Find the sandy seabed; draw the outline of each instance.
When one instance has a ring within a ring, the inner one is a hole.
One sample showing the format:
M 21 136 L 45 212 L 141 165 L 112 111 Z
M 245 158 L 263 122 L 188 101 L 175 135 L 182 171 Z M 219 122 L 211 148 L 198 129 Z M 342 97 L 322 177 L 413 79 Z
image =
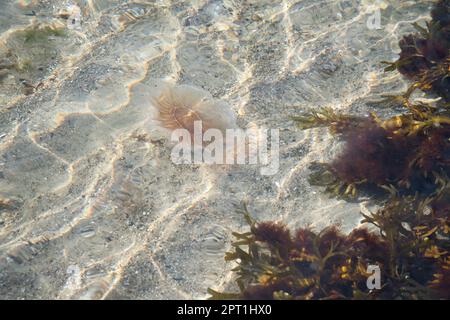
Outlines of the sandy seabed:
M 280 1 L 264 0 L 242 1 L 81 1 L 10 1 L 0 2 L 0 197 L 10 205 L 0 207 L 0 299 L 199 299 L 207 297 L 207 287 L 222 289 L 232 287 L 232 265 L 222 259 L 232 240 L 231 231 L 246 228 L 243 217 L 234 209 L 237 202 L 247 200 L 254 218 L 283 221 L 293 227 L 309 225 L 318 229 L 336 222 L 346 231 L 359 224 L 362 203 L 350 203 L 330 198 L 307 181 L 310 163 L 328 161 L 339 149 L 339 145 L 325 129 L 298 130 L 289 117 L 313 108 L 331 107 L 337 110 L 361 114 L 375 110 L 374 103 L 383 93 L 400 92 L 407 86 L 396 73 L 385 74 L 380 61 L 397 59 L 399 36 L 413 30 L 411 23 L 425 21 L 431 1 Z M 217 99 L 227 102 L 235 113 L 239 127 L 275 128 L 280 130 L 280 167 L 276 175 L 262 176 L 258 165 L 176 165 L 171 160 L 169 143 L 155 134 L 154 125 L 149 119 L 149 100 L 145 91 L 163 79 L 204 89 Z M 23 30 L 39 23 L 69 25 L 64 36 L 54 36 L 37 48 L 19 40 Z M 1 68 L 2 62 L 11 58 L 11 51 L 16 60 L 30 61 L 32 66 L 27 73 Z M 379 29 L 369 28 L 367 22 L 378 9 L 381 19 Z M 62 12 L 72 13 L 74 21 L 62 19 Z

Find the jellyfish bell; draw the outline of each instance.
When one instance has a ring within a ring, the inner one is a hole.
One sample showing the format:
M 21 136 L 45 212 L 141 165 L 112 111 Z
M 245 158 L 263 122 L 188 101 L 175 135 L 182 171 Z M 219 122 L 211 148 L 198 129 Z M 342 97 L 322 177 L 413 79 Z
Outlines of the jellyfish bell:
M 213 158 L 213 163 L 225 163 L 224 153 L 227 129 L 233 129 L 238 128 L 235 115 L 230 105 L 223 101 L 216 99 L 208 92 L 200 88 L 188 85 L 178 85 L 165 81 L 158 81 L 150 87 L 146 86 L 147 92 L 143 94 L 143 87 L 138 88 L 141 99 L 141 105 L 147 105 L 145 117 L 150 136 L 165 139 L 172 148 L 172 156 L 177 153 L 185 155 L 182 163 L 204 163 Z M 146 103 L 142 104 L 142 99 L 146 96 Z
M 227 129 L 236 127 L 236 120 L 233 112 L 228 104 L 222 101 L 213 98 L 210 93 L 202 89 L 187 85 L 174 85 L 166 82 L 156 88 L 155 93 L 152 97 L 152 104 L 157 109 L 158 113 L 157 119 L 162 126 L 170 130 L 180 129 L 182 128 L 187 130 L 193 135 L 194 121 L 202 121 L 203 131 L 213 128 L 223 131 Z
M 212 97 L 210 93 L 202 89 L 187 85 L 177 85 L 167 82 L 162 82 L 153 86 L 150 95 L 153 118 L 160 129 L 167 135 L 171 135 L 176 129 L 186 130 L 192 138 L 197 133 L 203 134 L 210 129 L 218 129 L 224 136 L 227 129 L 237 128 L 235 115 L 228 103 L 219 100 Z M 196 145 L 203 145 L 203 141 L 196 141 Z M 200 130 L 202 132 L 196 132 L 196 128 Z

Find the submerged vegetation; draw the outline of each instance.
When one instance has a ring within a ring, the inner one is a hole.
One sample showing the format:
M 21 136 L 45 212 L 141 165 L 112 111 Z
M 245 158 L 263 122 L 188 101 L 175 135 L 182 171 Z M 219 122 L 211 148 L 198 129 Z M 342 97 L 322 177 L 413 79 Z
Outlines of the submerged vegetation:
M 406 198 L 394 198 L 385 207 L 370 215 L 364 216 L 364 221 L 379 228 L 379 234 L 371 233 L 365 228 L 357 228 L 347 235 L 342 234 L 337 227 L 332 226 L 317 232 L 307 228 L 301 228 L 292 233 L 284 224 L 272 222 L 257 222 L 252 219 L 245 206 L 243 212 L 251 231 L 243 233 L 233 233 L 236 239 L 231 252 L 226 253 L 225 260 L 237 262 L 237 267 L 233 269 L 237 276 L 238 293 L 225 293 L 209 290 L 212 299 L 394 299 L 417 299 L 450 298 L 450 221 L 448 217 L 450 199 L 446 188 L 446 192 L 435 198 L 422 201 Z M 372 290 L 368 286 L 368 280 L 372 274 L 370 266 L 380 269 L 380 287 Z
M 18 95 L 21 93 L 27 95 L 32 94 L 41 81 L 46 78 L 56 65 L 61 57 L 60 50 L 57 44 L 67 41 L 65 25 L 57 24 L 34 23 L 22 30 L 19 30 L 13 33 L 4 41 L 4 45 L 0 49 L 0 89 Z
M 41 26 L 37 25 L 38 26 L 34 26 L 27 28 L 24 32 L 24 41 L 27 43 L 41 41 L 47 41 L 51 37 L 60 37 L 65 36 L 65 33 L 64 28 L 55 26 L 45 25 Z
M 356 196 L 357 189 L 370 190 L 394 189 L 406 194 L 413 194 L 418 191 L 427 194 L 437 192 L 450 174 L 450 114 L 448 110 L 426 105 L 414 105 L 405 100 L 406 113 L 384 120 L 380 119 L 373 113 L 368 118 L 337 115 L 328 110 L 316 112 L 295 119 L 302 127 L 311 126 L 313 121 L 318 125 L 328 125 L 333 133 L 337 134 L 345 142 L 342 151 L 331 163 L 318 165 L 309 180 L 314 184 L 327 186 L 327 190 L 337 195 Z
M 397 190 L 405 194 L 414 194 L 418 192 L 429 195 L 438 191 L 450 174 L 450 106 L 448 102 L 450 97 L 450 1 L 440 0 L 434 6 L 431 13 L 432 19 L 425 28 L 415 25 L 421 32 L 405 36 L 399 43 L 401 49 L 400 58 L 385 69 L 388 71 L 396 69 L 413 82 L 405 94 L 400 96 L 390 96 L 385 102 L 395 102 L 404 108 L 404 113 L 387 119 L 381 119 L 374 113 L 364 117 L 336 113 L 330 109 L 323 109 L 294 117 L 293 120 L 303 129 L 318 127 L 329 127 L 331 132 L 343 140 L 344 144 L 342 152 L 331 163 L 316 165 L 316 170 L 311 176 L 311 183 L 326 186 L 328 191 L 341 196 L 355 196 L 358 189 L 372 190 L 377 189 Z M 442 99 L 432 104 L 412 101 L 411 96 L 416 89 L 436 94 Z
M 411 88 L 418 88 L 427 92 L 433 92 L 448 102 L 450 101 L 450 79 L 449 75 L 450 61 L 450 1 L 446 0 L 438 0 L 431 11 L 431 21 L 427 22 L 426 27 L 422 27 L 416 23 L 414 25 L 419 33 L 406 35 L 399 43 L 401 51 L 399 59 L 393 63 L 387 62 L 388 66 L 385 71 L 397 70 L 407 78 L 413 81 Z
M 245 206 L 242 211 L 250 227 L 249 232 L 232 234 L 237 238 L 224 259 L 238 263 L 234 270 L 239 293 L 224 293 L 209 289 L 211 299 L 450 299 L 450 60 L 450 0 L 438 0 L 430 11 L 432 19 L 425 28 L 415 24 L 418 33 L 405 36 L 399 43 L 401 50 L 399 59 L 388 66 L 385 71 L 397 70 L 413 83 L 404 95 L 389 97 L 385 102 L 400 104 L 405 112 L 383 120 L 373 112 L 367 116 L 340 114 L 327 107 L 292 118 L 301 129 L 326 127 L 343 141 L 343 149 L 330 163 L 313 164 L 310 179 L 312 184 L 325 186 L 327 191 L 336 196 L 356 197 L 359 190 L 376 197 L 383 191 L 383 197 L 378 210 L 369 214 L 362 214 L 364 223 L 371 226 L 374 231 L 370 232 L 365 228 L 356 228 L 347 235 L 340 232 L 335 225 L 318 232 L 305 227 L 291 232 L 283 223 L 253 221 Z M 415 102 L 412 98 L 412 93 L 418 89 L 439 98 L 432 103 Z M 380 287 L 371 289 L 368 284 L 372 274 L 369 265 L 380 269 Z

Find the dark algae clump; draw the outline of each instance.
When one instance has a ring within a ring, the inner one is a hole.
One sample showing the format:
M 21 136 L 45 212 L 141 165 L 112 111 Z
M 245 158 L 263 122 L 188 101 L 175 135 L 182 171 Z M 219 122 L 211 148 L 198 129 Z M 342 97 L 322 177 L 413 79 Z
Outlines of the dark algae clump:
M 383 257 L 383 253 L 387 248 L 386 242 L 382 239 L 371 234 L 365 229 L 354 230 L 350 235 L 344 235 L 334 226 L 317 233 L 309 229 L 299 229 L 292 233 L 287 227 L 282 224 L 273 222 L 257 222 L 252 219 L 244 205 L 243 213 L 250 226 L 250 232 L 242 233 L 234 233 L 236 240 L 233 244 L 233 250 L 227 253 L 225 259 L 229 261 L 238 261 L 238 266 L 232 271 L 235 271 L 240 292 L 233 295 L 229 293 L 220 293 L 210 289 L 209 291 L 213 299 L 235 298 L 244 299 L 322 299 L 353 298 L 368 295 L 364 291 L 366 284 L 366 264 L 374 258 L 368 258 L 369 254 L 375 257 Z
M 364 221 L 376 227 L 378 232 L 370 232 L 365 228 L 356 228 L 348 234 L 342 234 L 336 226 L 326 228 L 319 232 L 306 228 L 300 228 L 293 232 L 281 223 L 270 222 L 257 222 L 252 219 L 245 205 L 242 211 L 250 227 L 250 232 L 234 233 L 235 241 L 232 245 L 232 250 L 226 254 L 225 260 L 238 262 L 233 271 L 237 274 L 236 282 L 240 290 L 236 293 L 223 293 L 208 289 L 212 299 L 363 299 L 436 299 L 449 297 L 450 237 L 450 224 L 448 208 L 450 206 L 449 189 L 445 189 L 442 193 L 435 197 L 421 201 L 415 198 L 392 198 L 383 208 L 369 215 L 364 215 Z M 374 290 L 369 289 L 367 284 L 368 278 L 372 275 L 369 266 L 379 267 L 381 288 Z
M 420 32 L 405 36 L 399 43 L 401 49 L 400 58 L 385 70 L 397 70 L 413 83 L 404 95 L 389 97 L 386 102 L 394 102 L 402 107 L 405 113 L 381 120 L 374 112 L 366 117 L 334 113 L 331 109 L 322 109 L 293 117 L 300 128 L 327 127 L 345 143 L 343 149 L 331 163 L 316 165 L 310 180 L 312 184 L 327 186 L 327 191 L 339 196 L 355 196 L 359 189 L 373 191 L 379 189 L 396 190 L 405 194 L 423 193 L 428 195 L 437 191 L 450 174 L 450 107 L 449 103 L 450 77 L 450 1 L 438 1 L 433 7 L 431 14 L 432 20 L 427 23 L 427 29 L 416 25 Z M 433 103 L 412 102 L 411 96 L 416 89 L 439 96 L 438 101 Z
M 356 197 L 360 191 L 379 200 L 379 209 L 369 213 L 362 213 L 362 222 L 371 229 L 359 227 L 344 235 L 335 225 L 318 231 L 307 228 L 291 230 L 282 223 L 270 221 L 260 222 L 253 220 L 245 206 L 241 210 L 250 228 L 249 232 L 233 233 L 235 241 L 224 259 L 238 264 L 233 270 L 239 292 L 225 293 L 209 289 L 212 299 L 450 299 L 450 79 L 450 1 L 436 1 L 431 12 L 431 19 L 424 28 L 416 24 L 417 33 L 404 36 L 400 43 L 401 52 L 398 61 L 389 64 L 385 71 L 397 70 L 413 83 L 403 96 L 390 96 L 385 102 L 400 105 L 404 112 L 384 119 L 373 113 L 366 116 L 339 114 L 328 108 L 318 109 L 292 118 L 301 129 L 326 127 L 344 143 L 342 149 L 330 163 L 313 163 L 310 183 L 323 186 L 330 194 L 348 199 Z M 420 89 L 435 100 L 429 103 L 413 101 L 412 93 Z M 373 266 L 380 269 L 380 286 L 375 288 L 368 285 Z
M 418 32 L 414 34 L 410 34 L 403 37 L 399 44 L 401 51 L 399 59 L 393 63 L 386 62 L 390 65 L 385 70 L 397 70 L 407 78 L 414 82 L 412 86 L 423 90 L 427 92 L 432 92 L 439 96 L 444 100 L 450 102 L 450 80 L 449 76 L 450 60 L 450 2 L 447 0 L 441 0 L 436 3 L 431 12 L 431 19 L 424 28 L 418 24 L 414 24 Z
M 330 123 L 331 130 L 343 140 L 344 146 L 336 158 L 329 163 L 317 165 L 310 179 L 311 183 L 326 186 L 328 191 L 336 195 L 355 196 L 358 189 L 369 190 L 395 189 L 406 194 L 413 194 L 417 192 L 429 194 L 435 192 L 442 186 L 442 182 L 450 173 L 450 119 L 448 110 L 430 107 L 426 109 L 408 105 L 407 113 L 384 120 L 378 119 L 376 115 L 371 115 L 366 118 L 354 118 L 354 125 L 351 126 L 337 122 Z M 296 121 L 301 121 L 300 117 L 296 117 Z

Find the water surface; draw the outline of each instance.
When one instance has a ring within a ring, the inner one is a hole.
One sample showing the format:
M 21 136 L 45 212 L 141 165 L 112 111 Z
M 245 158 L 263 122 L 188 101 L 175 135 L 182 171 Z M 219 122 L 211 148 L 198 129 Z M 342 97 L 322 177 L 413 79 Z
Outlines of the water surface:
M 374 103 L 384 93 L 400 92 L 407 87 L 398 74 L 383 74 L 381 60 L 396 60 L 400 35 L 413 31 L 411 23 L 427 20 L 431 1 L 317 1 L 260 1 L 108 1 L 104 0 L 68 1 L 9 1 L 0 2 L 0 197 L 6 205 L 0 205 L 0 298 L 129 299 L 161 299 L 204 298 L 208 287 L 219 289 L 229 286 L 233 265 L 222 260 L 230 245 L 231 231 L 245 228 L 244 219 L 234 210 L 234 203 L 246 199 L 255 218 L 281 220 L 294 227 L 309 225 L 318 229 L 335 222 L 348 230 L 359 224 L 361 204 L 332 199 L 307 182 L 311 161 L 328 161 L 340 147 L 326 129 L 298 130 L 288 117 L 312 108 L 326 107 L 362 114 L 375 110 Z M 153 85 L 162 79 L 201 88 L 231 105 L 240 127 L 264 127 L 280 129 L 280 169 L 274 176 L 261 176 L 259 166 L 174 165 L 167 142 L 154 136 L 148 117 L 148 102 L 139 90 Z M 32 38 L 29 29 L 51 26 L 45 37 Z M 378 11 L 381 18 L 379 28 L 368 28 L 367 20 Z M 61 35 L 50 30 L 64 29 Z

